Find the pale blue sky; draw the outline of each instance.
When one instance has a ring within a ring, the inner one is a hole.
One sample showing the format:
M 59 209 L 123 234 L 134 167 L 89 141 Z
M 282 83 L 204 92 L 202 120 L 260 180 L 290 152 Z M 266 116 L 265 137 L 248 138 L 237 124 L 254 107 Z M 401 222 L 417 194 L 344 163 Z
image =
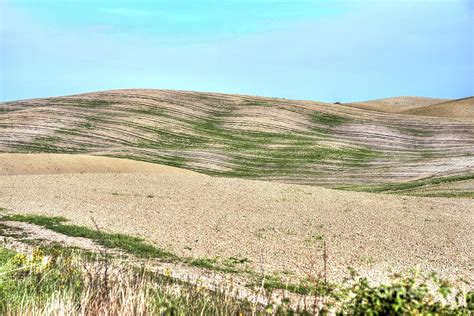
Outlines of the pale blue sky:
M 326 101 L 330 102 L 360 100 L 406 95 L 457 98 L 474 95 L 474 1 L 468 0 L 303 0 L 289 1 L 267 0 L 158 0 L 154 1 L 132 0 L 0 0 L 1 19 L 0 24 L 0 101 L 71 94 L 109 89 L 128 88 L 177 89 L 234 93 Z

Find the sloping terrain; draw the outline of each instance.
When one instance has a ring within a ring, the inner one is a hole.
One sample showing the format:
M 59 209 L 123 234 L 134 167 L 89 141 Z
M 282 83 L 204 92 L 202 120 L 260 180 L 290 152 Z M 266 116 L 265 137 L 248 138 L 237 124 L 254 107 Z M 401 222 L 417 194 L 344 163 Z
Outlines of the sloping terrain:
M 200 175 L 191 171 L 183 169 L 167 166 L 123 159 L 104 157 L 80 155 L 52 154 L 0 154 L 0 176 L 9 175 L 55 174 L 66 174 L 77 173 L 81 174 L 88 173 L 156 173 L 177 174 Z
M 207 258 L 237 258 L 250 264 L 251 268 L 258 271 L 263 268 L 268 272 L 291 272 L 303 277 L 309 272 L 321 271 L 323 262 L 323 240 L 327 246 L 330 278 L 346 276 L 348 265 L 374 280 L 380 280 L 397 271 L 406 271 L 416 267 L 428 272 L 432 270 L 451 279 L 464 278 L 474 285 L 472 270 L 474 240 L 473 199 L 424 198 L 341 191 L 311 186 L 215 177 L 188 172 L 176 173 L 174 168 L 162 168 L 159 172 L 143 173 L 144 165 L 138 162 L 113 162 L 117 164 L 137 164 L 135 173 L 70 173 L 85 157 L 52 155 L 50 166 L 57 165 L 52 174 L 22 174 L 21 161 L 31 161 L 31 157 L 19 155 L 9 157 L 17 160 L 21 172 L 0 176 L 0 207 L 14 214 L 37 214 L 67 217 L 75 224 L 84 225 L 94 229 L 96 222 L 105 232 L 118 232 L 142 237 L 151 242 L 182 257 Z M 61 169 L 67 174 L 54 174 Z
M 420 107 L 408 110 L 402 113 L 413 115 L 427 116 L 436 117 L 453 117 L 474 119 L 474 97 L 469 97 L 461 99 L 449 101 L 437 104 Z
M 20 101 L 3 103 L 0 115 L 0 153 L 66 153 L 127 158 L 180 167 L 211 175 L 246 178 L 354 189 L 372 190 L 371 184 L 378 191 L 385 184 L 403 184 L 422 179 L 422 187 L 438 184 L 431 179 L 463 180 L 468 182 L 473 178 L 474 152 L 474 120 L 467 118 L 437 118 L 370 111 L 343 105 L 336 105 L 316 102 L 209 93 L 157 90 L 117 90 L 63 97 Z
M 443 99 L 420 97 L 406 97 L 397 97 L 380 99 L 358 102 L 348 103 L 346 104 L 352 107 L 373 111 L 392 113 L 402 113 L 409 110 L 451 101 L 447 99 Z

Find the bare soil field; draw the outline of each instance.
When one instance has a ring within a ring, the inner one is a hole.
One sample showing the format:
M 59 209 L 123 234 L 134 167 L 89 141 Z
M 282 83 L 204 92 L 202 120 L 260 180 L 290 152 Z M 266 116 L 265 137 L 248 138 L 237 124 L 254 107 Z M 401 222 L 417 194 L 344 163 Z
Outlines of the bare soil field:
M 102 230 L 143 237 L 147 241 L 181 257 L 242 260 L 246 268 L 299 277 L 322 270 L 324 244 L 329 254 L 329 273 L 331 278 L 339 279 L 347 275 L 349 265 L 373 280 L 384 280 L 392 273 L 418 268 L 423 271 L 434 271 L 452 280 L 464 278 L 471 287 L 474 282 L 472 249 L 474 245 L 474 123 L 470 98 L 455 101 L 408 97 L 377 100 L 354 104 L 333 104 L 238 95 L 161 90 L 116 90 L 70 96 L 2 103 L 0 114 L 0 208 L 11 214 L 36 214 L 66 217 L 71 223 L 94 228 L 96 222 Z M 38 235 L 53 236 L 46 231 Z
M 372 108 L 359 108 L 352 104 L 344 105 L 238 95 L 161 90 L 115 90 L 79 95 L 2 103 L 0 114 L 0 153 L 65 153 L 124 158 L 174 166 L 211 175 L 313 185 L 335 188 L 357 189 L 371 185 L 378 188 L 386 184 L 404 184 L 424 180 L 424 187 L 434 185 L 433 178 L 466 181 L 466 175 L 474 176 L 474 121 L 467 113 L 474 107 L 466 101 L 459 107 L 457 101 L 445 103 L 448 100 L 408 97 L 386 99 L 365 102 Z M 438 117 L 383 112 L 392 107 L 406 111 L 413 108 Z M 447 105 L 437 106 L 442 101 Z
M 57 174 L 82 173 L 157 173 L 199 175 L 191 171 L 174 167 L 116 158 L 81 155 L 51 154 L 5 154 L 0 154 L 0 176 L 7 175 Z
M 360 102 L 348 103 L 348 105 L 358 108 L 363 109 L 374 111 L 392 113 L 402 113 L 409 110 L 414 109 L 421 108 L 450 101 L 451 100 L 445 99 L 430 98 L 416 97 L 394 97 Z
M 241 258 L 249 261 L 249 267 L 258 270 L 262 266 L 270 273 L 292 273 L 302 277 L 311 269 L 315 272 L 322 268 L 322 242 L 326 241 L 329 257 L 329 270 L 331 278 L 340 278 L 346 275 L 348 265 L 376 280 L 385 280 L 391 273 L 418 268 L 424 271 L 434 271 L 453 280 L 463 278 L 474 284 L 472 268 L 474 239 L 474 199 L 424 198 L 332 190 L 313 186 L 214 177 L 188 172 L 176 172 L 175 168 L 163 167 L 130 161 L 119 161 L 116 165 L 126 165 L 130 173 L 69 173 L 88 157 L 61 155 L 50 155 L 48 159 L 59 167 L 47 169 L 43 174 L 26 174 L 21 161 L 31 161 L 35 157 L 15 155 L 20 172 L 8 171 L 9 175 L 2 174 L 0 184 L 0 206 L 12 213 L 64 216 L 76 224 L 94 227 L 93 219 L 103 230 L 143 237 L 147 240 L 179 255 L 200 258 Z M 0 161 L 5 161 L 5 155 L 0 155 Z M 147 174 L 142 170 L 155 170 Z
M 444 102 L 437 104 L 411 109 L 403 112 L 403 113 L 413 115 L 445 117 L 453 117 L 474 119 L 474 97 L 469 97 L 467 98 Z

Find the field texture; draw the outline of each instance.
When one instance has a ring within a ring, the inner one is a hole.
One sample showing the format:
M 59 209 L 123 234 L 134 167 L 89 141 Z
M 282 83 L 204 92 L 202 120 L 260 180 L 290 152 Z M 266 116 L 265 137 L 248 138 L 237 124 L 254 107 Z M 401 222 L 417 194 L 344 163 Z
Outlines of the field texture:
M 269 273 L 289 273 L 301 276 L 323 269 L 323 245 L 326 244 L 329 257 L 329 274 L 332 279 L 347 276 L 347 266 L 353 267 L 375 280 L 384 280 L 391 272 L 406 272 L 416 267 L 424 271 L 436 271 L 444 277 L 455 280 L 463 278 L 474 284 L 471 270 L 474 226 L 473 216 L 474 200 L 466 198 L 424 198 L 356 192 L 347 192 L 310 186 L 240 179 L 213 177 L 165 166 L 157 166 L 136 162 L 135 171 L 107 173 L 107 164 L 121 166 L 120 159 L 63 155 L 7 155 L 8 160 L 35 162 L 42 174 L 27 175 L 22 168 L 18 174 L 2 175 L 0 183 L 0 205 L 11 213 L 63 216 L 77 225 L 84 225 L 94 229 L 94 222 L 107 232 L 116 232 L 142 237 L 156 245 L 181 257 L 191 257 L 210 265 L 235 258 L 256 272 L 263 267 Z M 104 160 L 102 169 L 76 171 L 78 164 L 89 159 Z M 40 166 L 49 165 L 49 171 Z
M 360 104 L 336 104 L 234 95 L 158 90 L 118 90 L 72 96 L 2 103 L 0 115 L 0 153 L 64 153 L 119 157 L 180 167 L 211 175 L 256 179 L 378 192 L 384 191 L 423 195 L 424 189 L 429 188 L 428 196 L 472 196 L 473 189 L 474 141 L 474 122 L 471 115 L 473 98 L 451 102 L 450 117 L 446 119 L 446 100 L 415 98 L 398 98 L 370 101 L 370 111 Z M 397 107 L 416 115 L 391 113 L 385 109 Z M 453 191 L 448 184 L 458 181 L 465 181 Z

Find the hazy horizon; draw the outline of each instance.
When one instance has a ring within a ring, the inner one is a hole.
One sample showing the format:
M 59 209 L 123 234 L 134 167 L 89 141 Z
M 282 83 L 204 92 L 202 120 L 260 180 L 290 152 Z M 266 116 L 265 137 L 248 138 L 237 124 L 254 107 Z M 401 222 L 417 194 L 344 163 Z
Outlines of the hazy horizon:
M 395 1 L 348 0 L 294 1 L 260 0 L 254 1 L 123 1 L 93 0 L 59 2 L 51 0 L 5 0 L 1 2 L 0 46 L 1 50 L 0 101 L 67 95 L 106 90 L 131 88 L 185 90 L 240 94 L 331 102 L 348 102 L 402 96 L 416 96 L 455 99 L 474 95 L 473 6 L 469 0 Z

